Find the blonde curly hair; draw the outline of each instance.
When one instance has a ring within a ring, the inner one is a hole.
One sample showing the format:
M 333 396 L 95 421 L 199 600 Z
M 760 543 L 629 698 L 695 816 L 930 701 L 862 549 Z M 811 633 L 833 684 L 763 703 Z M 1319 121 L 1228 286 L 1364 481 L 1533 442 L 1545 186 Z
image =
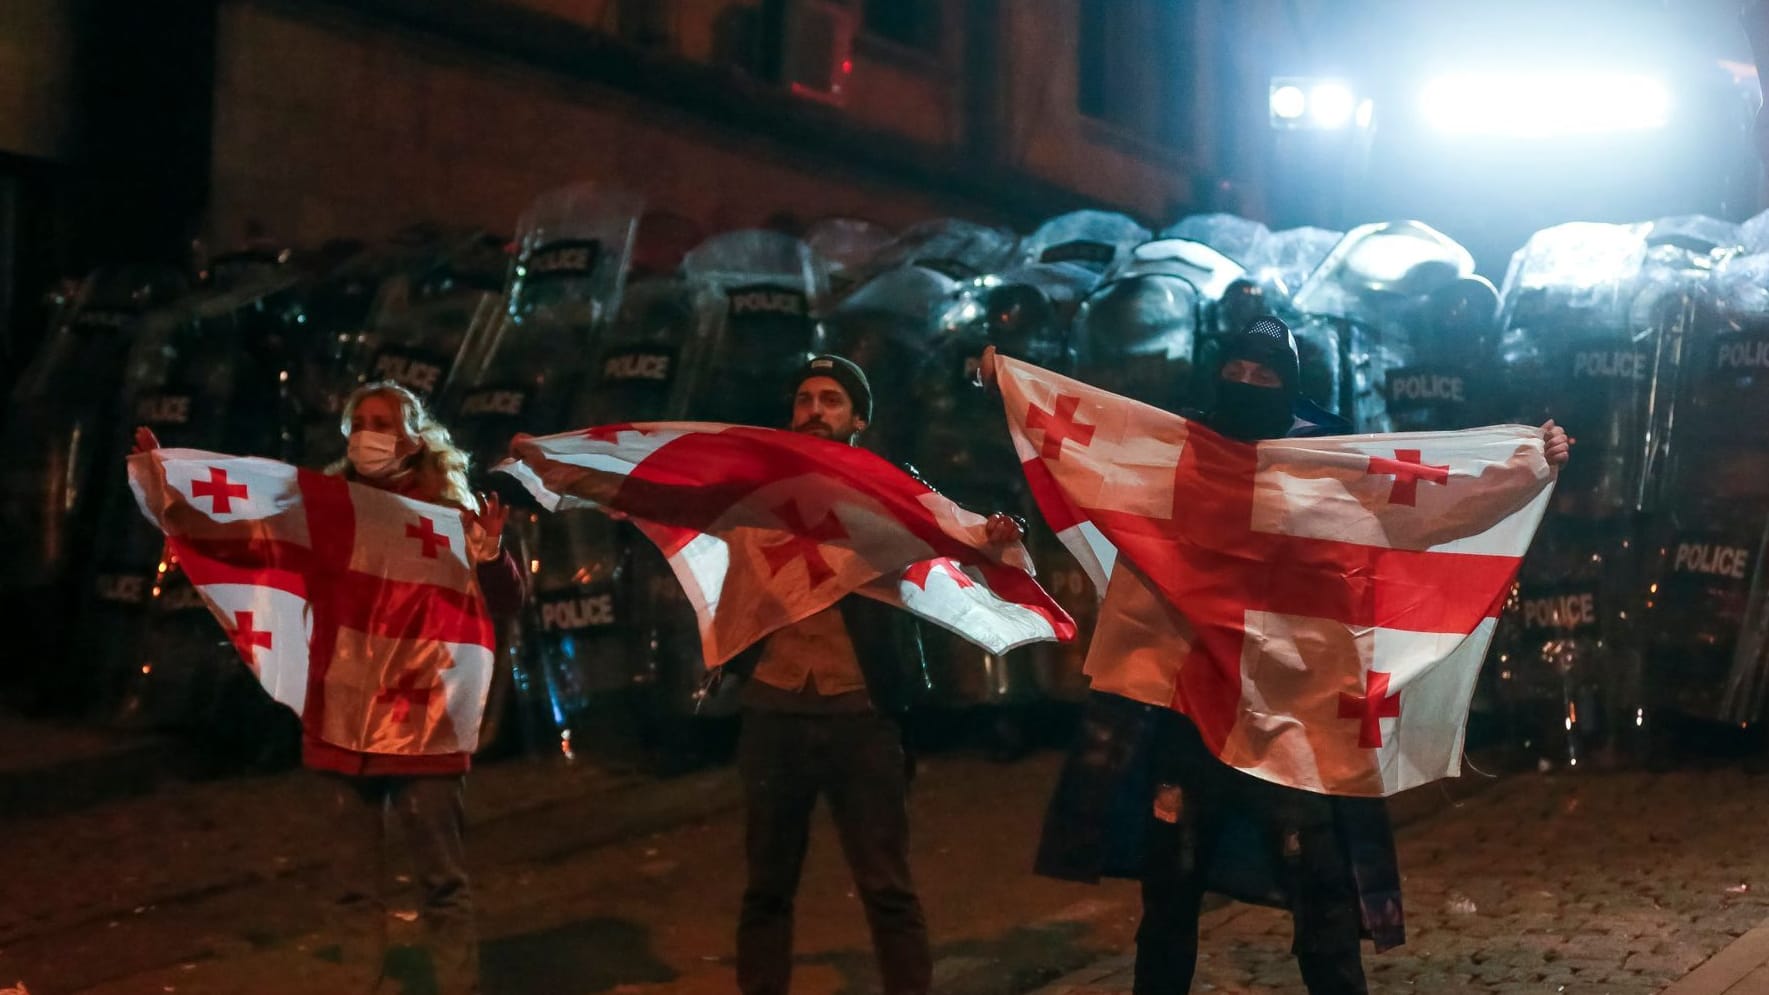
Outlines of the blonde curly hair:
M 355 389 L 343 403 L 341 415 L 341 432 L 347 437 L 351 434 L 353 416 L 358 405 L 367 397 L 379 395 L 395 401 L 401 413 L 403 435 L 420 445 L 413 470 L 417 477 L 417 492 L 424 499 L 455 506 L 476 514 L 482 510 L 468 483 L 468 458 L 453 442 L 449 431 L 431 415 L 421 400 L 410 390 L 394 381 L 384 380 L 365 384 Z M 353 480 L 362 480 L 346 457 L 326 467 L 326 472 Z

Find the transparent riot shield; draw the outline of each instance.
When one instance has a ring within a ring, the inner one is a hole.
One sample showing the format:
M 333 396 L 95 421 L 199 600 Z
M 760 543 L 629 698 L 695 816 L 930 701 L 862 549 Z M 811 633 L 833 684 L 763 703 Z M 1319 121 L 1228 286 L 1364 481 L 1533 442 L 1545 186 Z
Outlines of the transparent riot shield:
M 943 274 L 957 281 L 967 281 L 1011 267 L 1018 256 L 1020 240 L 1012 232 L 959 219 L 936 219 L 912 225 L 875 254 L 871 271 L 878 272 L 901 266 L 916 266 Z
M 1463 429 L 1502 420 L 1502 404 L 1493 375 L 1497 359 L 1496 324 L 1499 300 L 1496 288 L 1481 276 L 1469 276 L 1441 286 L 1428 294 L 1419 311 L 1412 362 L 1389 370 L 1384 379 L 1384 402 L 1391 426 L 1398 431 L 1427 431 Z
M 1201 243 L 1211 247 L 1245 268 L 1257 261 L 1264 246 L 1272 237 L 1270 230 L 1262 223 L 1236 215 L 1224 213 L 1189 215 L 1163 231 L 1160 239 L 1183 239 Z
M 1309 325 L 1331 325 L 1339 351 L 1338 395 L 1330 405 L 1310 397 L 1351 422 L 1358 431 L 1375 432 L 1392 430 L 1392 421 L 1387 411 L 1385 385 L 1388 372 L 1415 361 L 1415 341 L 1420 335 L 1418 315 L 1422 302 L 1443 286 L 1473 276 L 1474 262 L 1464 247 L 1420 222 L 1404 221 L 1363 225 L 1346 234 L 1296 291 L 1289 306 Z M 1311 329 L 1297 333 L 1300 340 L 1325 336 Z
M 974 265 L 1002 258 L 1011 243 L 991 228 L 942 222 L 913 230 L 882 253 L 898 264 L 874 276 L 826 316 L 822 324 L 826 348 L 857 361 L 869 373 L 875 396 L 875 417 L 862 440 L 892 460 L 911 464 L 936 488 L 962 505 L 983 514 L 1001 511 L 1024 515 L 1032 510 L 998 404 L 976 385 L 976 359 L 990 343 L 1012 356 L 1065 369 L 1064 327 L 1043 290 L 1026 283 L 965 276 Z M 925 674 L 914 674 L 927 702 L 949 719 L 978 706 L 990 706 L 990 732 L 1000 750 L 1016 753 L 1026 736 L 1024 724 L 998 707 L 1039 701 L 1042 647 L 1027 647 L 1002 656 L 991 655 L 942 628 L 922 627 Z
M 1764 658 L 1752 634 L 1762 630 L 1762 540 L 1769 522 L 1769 284 L 1769 256 L 1753 255 L 1728 260 L 1719 268 L 1687 337 L 1667 443 L 1666 480 L 1654 520 L 1650 568 L 1647 578 L 1645 639 L 1653 707 L 1715 724 L 1748 725 L 1763 721 Z
M 1240 260 L 1256 283 L 1270 298 L 1287 302 L 1344 238 L 1345 232 L 1312 227 L 1300 227 L 1272 232 L 1268 238 L 1257 241 L 1249 251 L 1250 259 Z
M 594 354 L 601 331 L 617 309 L 634 242 L 642 202 L 626 192 L 577 185 L 540 196 L 518 222 L 517 255 L 511 271 L 506 316 L 474 327 L 484 338 L 467 343 L 445 410 L 457 439 L 482 467 L 506 454 L 510 437 L 518 432 L 542 433 L 562 429 L 586 360 Z
M 1520 597 L 1502 618 L 1497 691 L 1511 745 L 1527 749 L 1539 763 L 1565 763 L 1590 749 L 1584 738 L 1569 735 L 1581 725 L 1574 713 L 1581 695 L 1585 698 L 1583 721 L 1617 718 L 1630 703 L 1623 652 L 1629 647 L 1627 616 L 1633 594 L 1637 527 L 1633 484 L 1641 466 L 1633 442 L 1645 435 L 1644 389 L 1651 375 L 1652 351 L 1635 341 L 1629 318 L 1631 293 L 1645 263 L 1646 244 L 1635 226 L 1578 224 L 1539 231 L 1512 259 L 1502 295 L 1499 376 L 1509 388 L 1506 420 L 1535 424 L 1557 416 L 1579 438 L 1578 451 L 1557 481 L 1554 510 L 1545 519 L 1520 570 Z M 1547 609 L 1563 604 L 1558 616 Z
M 451 387 L 452 377 L 467 345 L 483 342 L 502 319 L 507 259 L 500 239 L 481 233 L 452 237 L 443 257 L 416 275 L 387 281 L 378 293 L 368 329 L 358 342 L 355 365 L 364 381 L 392 380 L 409 389 L 428 404 L 439 402 Z
M 151 265 L 101 269 L 86 278 L 57 312 L 56 325 L 11 392 L 0 449 L 5 468 L 0 478 L 0 591 L 24 618 L 39 619 L 39 624 L 25 627 L 8 666 L 0 667 L 0 680 L 22 682 L 35 705 L 58 710 L 73 708 L 94 689 L 88 679 L 95 675 L 65 666 L 69 648 L 64 642 L 79 603 L 78 583 L 91 559 L 93 537 L 105 487 L 115 483 L 109 471 L 121 454 L 116 447 L 117 404 L 129 349 L 142 315 L 181 293 L 185 282 L 175 271 Z
M 1021 259 L 1025 264 L 1070 265 L 1081 267 L 1102 276 L 1118 264 L 1131 248 L 1149 241 L 1150 232 L 1125 215 L 1109 212 L 1083 210 L 1057 216 L 1047 221 L 1021 242 Z
M 1638 602 L 1635 589 L 1640 553 L 1632 520 L 1557 517 L 1544 522 L 1520 570 L 1518 582 L 1502 616 L 1470 724 L 1489 720 L 1508 749 L 1530 763 L 1611 766 L 1636 759 L 1643 721 L 1640 658 L 1636 647 Z
M 619 305 L 643 204 L 637 196 L 589 183 L 542 193 L 518 220 L 516 246 L 502 316 L 472 325 L 442 406 L 457 440 L 481 470 L 507 455 L 510 437 L 520 432 L 539 434 L 571 428 L 574 399 L 582 394 L 587 367 Z M 587 732 L 578 705 L 606 689 L 607 676 L 573 665 L 588 653 L 606 668 L 623 664 L 626 652 L 607 652 L 598 636 L 627 605 L 621 583 L 625 550 L 613 547 L 601 516 L 582 511 L 556 516 L 516 513 L 506 539 L 521 562 L 528 564 L 535 589 L 528 610 L 499 633 L 500 658 L 509 664 L 495 672 L 486 714 L 494 740 L 510 735 L 502 720 L 514 710 L 526 748 L 535 751 L 569 747 L 574 729 L 580 738 Z M 503 486 L 506 499 L 519 507 L 528 503 L 518 488 Z
M 923 423 L 925 398 L 918 396 L 923 367 L 931 361 L 936 329 L 951 297 L 963 287 L 967 300 L 984 309 L 1008 304 L 1005 294 L 990 303 L 981 303 L 1000 284 L 978 278 L 1011 259 L 1017 241 L 1010 232 L 953 219 L 938 219 L 913 226 L 875 253 L 870 275 L 855 291 L 823 315 L 820 322 L 822 348 L 854 360 L 867 372 L 874 394 L 875 417 L 862 443 L 891 459 L 912 461 L 928 453 L 916 440 Z
M 866 373 L 873 396 L 873 417 L 861 439 L 862 444 L 897 462 L 911 461 L 924 414 L 914 393 L 917 374 L 927 361 L 932 345 L 938 310 L 956 289 L 957 281 L 933 270 L 910 264 L 881 272 L 859 287 L 819 321 L 823 349 L 853 360 Z
M 717 302 L 723 310 L 705 360 L 689 371 L 690 418 L 778 428 L 788 419 L 788 381 L 816 346 L 815 316 L 821 312 L 828 289 L 827 268 L 802 241 L 774 231 L 742 230 L 713 236 L 686 256 L 681 273 L 691 285 Z
M 293 762 L 298 744 L 298 718 L 269 699 L 239 660 L 226 635 L 163 549 L 163 536 L 136 508 L 119 458 L 110 469 L 111 487 L 97 539 L 96 572 L 83 623 L 88 658 L 105 674 L 115 719 L 128 726 L 185 729 L 213 748 L 220 765 Z M 122 440 L 139 424 L 151 428 L 163 446 L 196 448 L 293 460 L 298 443 L 299 417 L 291 380 L 303 310 L 302 274 L 293 268 L 259 262 L 212 271 L 212 284 L 183 301 L 145 317 L 129 358 L 125 384 L 125 415 L 112 429 Z
M 1244 280 L 1245 272 L 1235 261 L 1201 242 L 1168 237 L 1136 247 L 1081 304 L 1075 320 L 1074 341 L 1077 347 L 1079 379 L 1175 413 L 1207 402 L 1199 393 L 1207 387 L 1195 366 L 1207 330 L 1217 325 L 1214 308 L 1231 287 Z
M 930 397 L 928 435 L 920 461 L 949 484 L 968 506 L 1020 514 L 1030 524 L 1026 544 L 1037 565 L 1040 579 L 1077 622 L 1081 632 L 1075 643 L 1037 643 L 996 659 L 967 648 L 974 661 L 969 675 L 949 668 L 944 676 L 935 669 L 932 684 L 958 700 L 1013 702 L 1041 710 L 1082 700 L 1088 685 L 1081 666 L 1097 603 L 1077 564 L 1045 525 L 1031 496 L 1001 413 L 999 398 L 975 389 L 972 364 L 984 345 L 993 345 L 1004 355 L 1028 361 L 1066 375 L 1078 375 L 1079 358 L 1073 331 L 1081 286 L 1066 282 L 1071 274 L 1036 266 L 1010 271 L 1011 280 L 986 279 L 968 286 L 953 300 L 942 323 L 940 379 L 929 378 L 927 384 L 945 383 L 947 396 Z
M 473 238 L 416 225 L 388 241 L 351 253 L 320 274 L 309 289 L 298 349 L 300 359 L 293 377 L 301 410 L 301 461 L 308 466 L 328 466 L 344 457 L 346 437 L 339 427 L 343 400 L 367 378 L 375 362 L 379 335 L 372 330 L 379 300 L 409 300 L 410 289 L 428 274 L 447 268 L 450 256 Z
M 715 695 L 709 688 L 696 615 L 666 559 L 652 542 L 620 522 L 585 527 L 602 531 L 608 526 L 630 552 L 615 605 L 620 610 L 598 631 L 579 632 L 579 638 L 597 638 L 622 646 L 628 684 L 620 693 L 638 741 L 654 765 L 668 772 L 692 767 L 724 752 L 719 747 L 731 732 L 727 723 L 713 722 L 736 714 L 735 681 L 719 684 Z M 724 309 L 722 300 L 704 293 L 677 276 L 644 280 L 628 287 L 618 316 L 605 333 L 590 379 L 578 400 L 572 424 L 603 425 L 627 422 L 683 419 L 691 406 L 686 371 L 707 358 Z
M 809 226 L 804 235 L 805 244 L 826 264 L 829 280 L 829 295 L 832 300 L 839 300 L 856 287 L 875 269 L 874 261 L 880 252 L 897 237 L 889 228 L 860 218 L 832 217 L 818 220 Z
M 1648 552 L 1647 524 L 1658 482 L 1662 435 L 1701 284 L 1711 263 L 1705 252 L 1647 239 L 1649 227 L 1579 224 L 1540 231 L 1513 259 L 1502 300 L 1499 373 L 1512 392 L 1508 419 L 1537 425 L 1552 416 L 1580 439 L 1575 457 L 1560 474 L 1553 507 L 1523 567 L 1522 576 L 1561 577 L 1563 561 L 1594 564 L 1596 619 L 1588 632 L 1558 640 L 1559 667 L 1583 692 L 1582 714 L 1571 714 L 1579 699 L 1561 697 L 1559 726 L 1583 730 L 1583 743 L 1619 760 L 1638 756 L 1651 697 L 1649 675 L 1643 675 L 1641 614 L 1650 595 L 1641 579 Z M 1535 661 L 1543 640 L 1525 634 L 1520 659 Z

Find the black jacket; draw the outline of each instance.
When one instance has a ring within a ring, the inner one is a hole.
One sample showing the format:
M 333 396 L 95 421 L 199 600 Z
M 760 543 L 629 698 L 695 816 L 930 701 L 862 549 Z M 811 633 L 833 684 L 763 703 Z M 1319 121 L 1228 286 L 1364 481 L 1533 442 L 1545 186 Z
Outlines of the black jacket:
M 908 709 L 919 686 L 925 687 L 927 680 L 919 627 L 914 618 L 903 611 L 862 595 L 852 594 L 837 603 L 862 672 L 873 707 L 881 713 L 900 714 Z M 723 666 L 722 673 L 728 677 L 746 680 L 752 675 L 769 640 L 764 638 L 740 653 Z

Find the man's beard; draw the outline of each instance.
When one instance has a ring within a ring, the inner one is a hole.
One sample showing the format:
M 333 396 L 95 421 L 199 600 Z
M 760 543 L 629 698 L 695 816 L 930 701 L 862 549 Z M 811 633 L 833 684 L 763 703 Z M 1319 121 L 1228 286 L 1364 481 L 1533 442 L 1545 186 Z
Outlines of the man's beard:
M 833 440 L 837 438 L 837 433 L 834 428 L 816 419 L 810 419 L 792 429 L 801 434 L 810 434 Z

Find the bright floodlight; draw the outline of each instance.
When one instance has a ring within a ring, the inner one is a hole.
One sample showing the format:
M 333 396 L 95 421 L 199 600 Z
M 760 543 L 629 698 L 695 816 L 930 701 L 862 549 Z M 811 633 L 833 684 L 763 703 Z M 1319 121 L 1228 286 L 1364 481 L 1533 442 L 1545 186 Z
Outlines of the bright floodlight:
M 1301 117 L 1306 112 L 1307 98 L 1301 87 L 1293 84 L 1285 84 L 1272 88 L 1270 95 L 1270 111 L 1273 117 L 1285 121 L 1293 121 Z
M 1343 128 L 1351 121 L 1356 105 L 1356 97 L 1347 85 L 1337 82 L 1323 82 L 1314 86 L 1309 95 L 1309 113 L 1316 126 L 1327 129 Z
M 1628 74 L 1462 74 L 1439 77 L 1429 83 L 1421 94 L 1421 108 L 1429 124 L 1450 133 L 1533 137 L 1645 130 L 1663 127 L 1669 120 L 1671 98 L 1663 83 L 1651 77 Z

